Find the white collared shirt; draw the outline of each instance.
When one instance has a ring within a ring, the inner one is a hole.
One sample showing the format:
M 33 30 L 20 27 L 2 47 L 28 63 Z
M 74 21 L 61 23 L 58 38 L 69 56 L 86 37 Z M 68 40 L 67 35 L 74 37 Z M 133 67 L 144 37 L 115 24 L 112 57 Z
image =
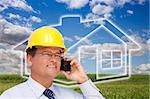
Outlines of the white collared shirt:
M 34 80 L 30 77 L 29 78 L 26 82 L 25 82 L 15 86 L 16 87 L 13 87 L 5 91 L 0 97 L 0 99 L 48 99 L 47 97 L 43 95 L 43 93 L 46 88 Z M 71 89 L 58 86 L 54 85 L 53 85 L 48 89 L 50 89 L 54 92 L 56 99 L 104 99 L 104 98 L 100 92 L 99 94 L 99 90 L 96 87 L 92 82 L 93 81 L 89 80 L 84 83 L 80 84 L 79 86 L 83 94 L 84 95 L 82 95 Z

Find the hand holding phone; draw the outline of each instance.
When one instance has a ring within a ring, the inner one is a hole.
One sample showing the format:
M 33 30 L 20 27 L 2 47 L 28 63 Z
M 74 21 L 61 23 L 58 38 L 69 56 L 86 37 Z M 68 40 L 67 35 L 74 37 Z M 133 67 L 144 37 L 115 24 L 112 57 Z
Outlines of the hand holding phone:
M 61 71 L 65 76 L 66 78 L 70 80 L 75 81 L 80 84 L 86 82 L 88 79 L 88 77 L 85 72 L 82 65 L 75 59 L 67 58 L 64 59 L 62 58 L 61 62 L 62 60 L 61 65 L 62 63 L 61 68 L 62 71 Z

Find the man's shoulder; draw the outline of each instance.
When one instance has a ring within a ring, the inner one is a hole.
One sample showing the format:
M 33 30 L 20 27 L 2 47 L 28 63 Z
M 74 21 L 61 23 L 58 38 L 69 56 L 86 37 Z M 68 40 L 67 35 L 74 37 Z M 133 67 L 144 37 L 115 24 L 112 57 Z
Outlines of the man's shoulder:
M 11 88 L 10 88 L 3 92 L 1 96 L 5 95 L 3 96 L 7 95 L 5 96 L 9 95 L 12 96 L 10 95 L 16 94 L 21 92 L 27 87 L 26 82 L 22 82 L 24 83 L 21 83 Z

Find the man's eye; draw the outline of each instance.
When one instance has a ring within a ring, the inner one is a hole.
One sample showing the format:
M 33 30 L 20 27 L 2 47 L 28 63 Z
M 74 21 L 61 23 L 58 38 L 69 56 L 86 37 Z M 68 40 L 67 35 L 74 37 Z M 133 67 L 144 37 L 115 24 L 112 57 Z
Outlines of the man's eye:
M 61 54 L 57 54 L 47 53 L 42 53 L 42 55 L 48 57 L 52 57 L 54 54 L 54 57 L 59 58 L 61 57 Z
M 51 53 L 47 53 L 48 56 L 52 56 L 52 54 Z
M 52 54 L 48 53 L 43 53 L 42 55 L 48 56 L 52 56 Z
M 58 54 L 54 55 L 57 57 L 61 57 L 62 56 Z

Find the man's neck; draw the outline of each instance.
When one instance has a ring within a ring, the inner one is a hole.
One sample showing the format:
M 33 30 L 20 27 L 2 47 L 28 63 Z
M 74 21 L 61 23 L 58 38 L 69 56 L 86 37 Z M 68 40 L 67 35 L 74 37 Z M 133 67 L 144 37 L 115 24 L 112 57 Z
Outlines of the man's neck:
M 53 79 L 49 78 L 39 77 L 32 75 L 31 74 L 32 79 L 33 79 L 46 88 L 49 88 L 52 84 L 53 83 Z

